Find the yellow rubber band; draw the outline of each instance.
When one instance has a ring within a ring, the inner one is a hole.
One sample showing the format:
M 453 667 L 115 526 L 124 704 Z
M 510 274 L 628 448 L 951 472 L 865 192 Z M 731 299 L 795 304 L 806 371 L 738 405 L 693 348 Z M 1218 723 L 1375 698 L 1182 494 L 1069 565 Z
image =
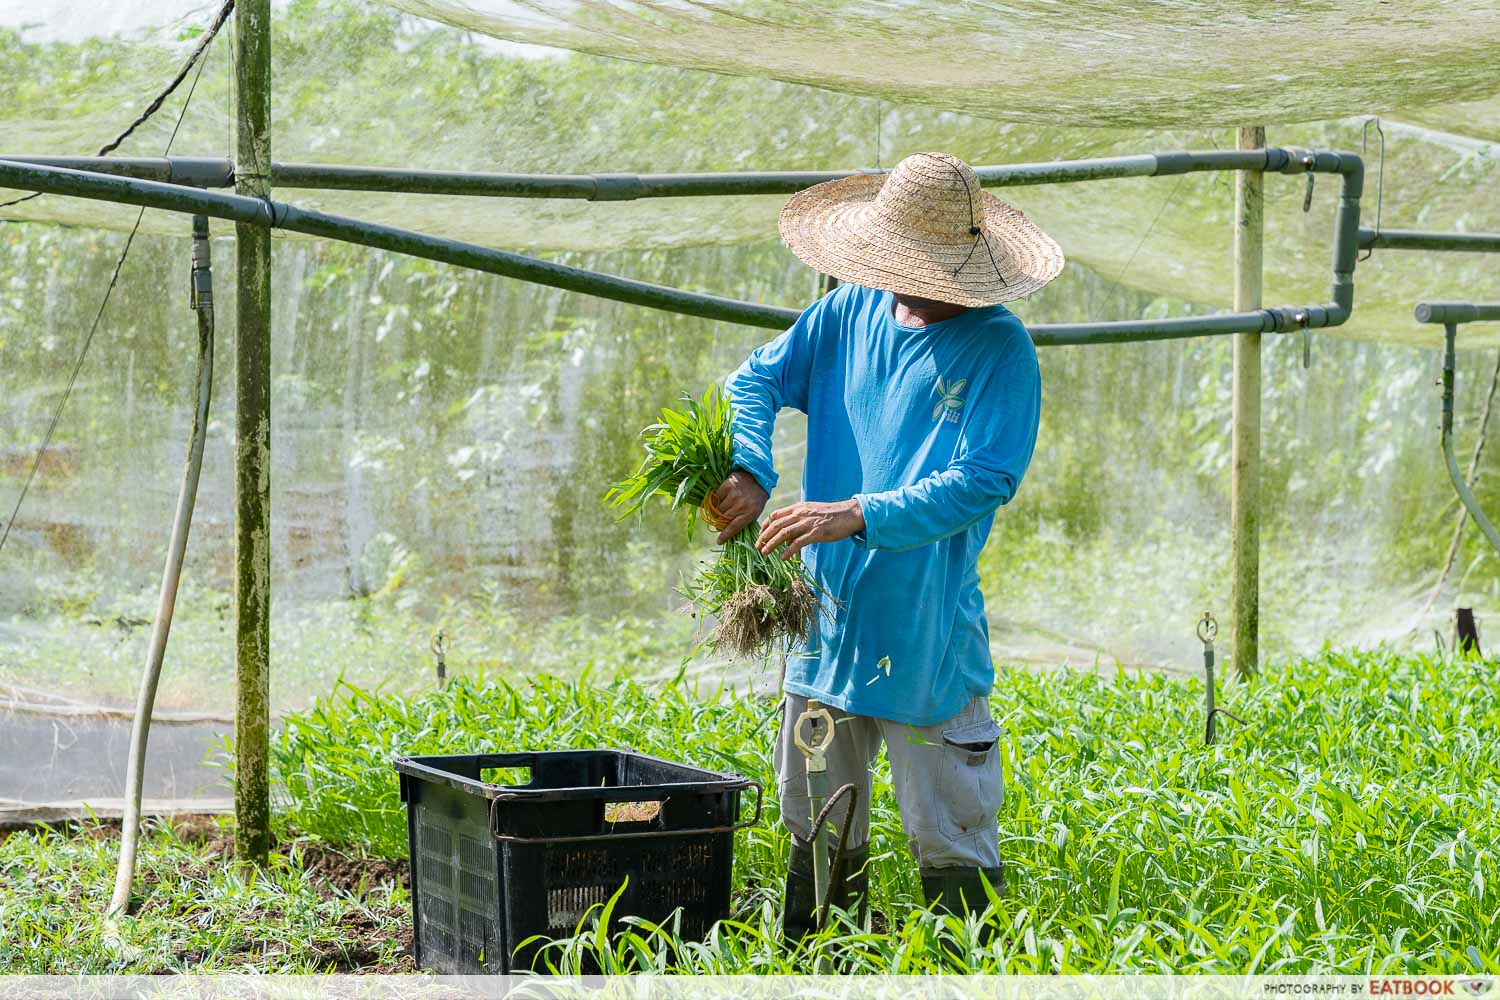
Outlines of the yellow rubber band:
M 718 509 L 713 499 L 714 494 L 710 493 L 703 502 L 700 509 L 703 521 L 714 530 L 721 532 L 731 523 L 731 519 Z

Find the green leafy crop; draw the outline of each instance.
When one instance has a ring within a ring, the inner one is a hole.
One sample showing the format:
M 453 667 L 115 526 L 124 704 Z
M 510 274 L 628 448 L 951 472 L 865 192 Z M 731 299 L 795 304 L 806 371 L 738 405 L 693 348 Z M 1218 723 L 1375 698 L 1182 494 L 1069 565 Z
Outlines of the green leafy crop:
M 718 619 L 707 645 L 734 656 L 766 654 L 782 642 L 805 639 L 815 625 L 821 593 L 799 557 L 783 558 L 782 549 L 764 555 L 756 546 L 761 528 L 756 520 L 724 544 L 715 559 L 705 562 L 683 589 L 697 613 Z M 633 475 L 611 486 L 605 501 L 622 509 L 622 517 L 641 512 L 654 497 L 669 498 L 672 509 L 697 512 L 733 471 L 732 403 L 716 384 L 699 399 L 684 397 L 680 408 L 663 408 L 660 421 L 645 428 L 641 435 L 647 456 Z

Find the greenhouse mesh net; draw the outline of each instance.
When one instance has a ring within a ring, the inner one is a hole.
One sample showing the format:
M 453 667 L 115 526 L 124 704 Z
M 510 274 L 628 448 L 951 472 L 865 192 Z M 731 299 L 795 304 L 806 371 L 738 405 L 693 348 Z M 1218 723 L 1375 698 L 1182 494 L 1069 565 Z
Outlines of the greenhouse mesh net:
M 274 153 L 276 160 L 528 172 L 887 168 L 912 151 L 942 148 L 979 165 L 1234 145 L 1233 124 L 1266 123 L 1271 143 L 1366 152 L 1365 224 L 1394 228 L 1500 231 L 1493 142 L 1500 138 L 1499 26 L 1490 4 L 1067 4 L 904 3 L 362 4 L 321 0 L 275 7 Z M 298 710 L 343 682 L 409 693 L 433 684 L 433 636 L 443 631 L 449 672 L 518 676 L 540 669 L 674 675 L 702 626 L 679 613 L 675 586 L 709 544 L 664 516 L 617 524 L 599 498 L 639 458 L 636 434 L 658 408 L 730 371 L 768 332 L 662 314 L 349 246 L 279 239 L 273 278 L 273 698 L 278 714 Z M 188 428 L 196 330 L 187 307 L 187 219 L 150 211 L 0 565 L 0 761 L 0 801 L 97 796 L 119 788 L 123 729 L 145 647 Z M 1044 418 L 1035 460 L 1016 501 L 1001 512 L 982 564 L 997 659 L 1009 663 L 1195 668 L 1194 620 L 1207 607 L 1228 621 L 1229 340 L 1043 350 Z M 1358 265 L 1355 320 L 1314 342 L 1308 369 L 1295 336 L 1266 338 L 1262 619 L 1267 655 L 1384 639 L 1428 647 L 1454 604 L 1495 601 L 1496 558 L 1469 538 L 1440 601 L 1419 616 L 1450 539 L 1454 507 L 1436 448 L 1433 334 L 1410 319 L 1418 298 L 1495 298 L 1495 262 L 1485 256 L 1380 252 Z M 275 196 L 304 205 L 697 290 L 798 308 L 814 297 L 817 279 L 774 241 L 780 198 L 659 199 L 609 204 L 281 190 Z M 1229 305 L 1232 175 L 1210 174 L 1003 190 L 1063 244 L 1069 271 L 1016 312 L 1030 323 L 1203 313 Z M 218 5 L 50 4 L 0 11 L 0 153 L 90 154 L 119 131 L 175 72 Z M 0 412 L 0 515 L 19 493 L 136 210 L 45 195 L 0 211 Z M 159 707 L 183 715 L 153 746 L 152 795 L 218 794 L 223 778 L 201 761 L 221 740 L 232 701 L 233 241 L 215 240 L 220 355 L 205 471 Z M 1267 177 L 1266 303 L 1322 302 L 1327 293 L 1336 180 L 1318 178 L 1306 213 L 1304 178 Z M 228 155 L 230 31 L 215 40 L 172 148 L 176 155 Z M 1466 459 L 1493 369 L 1493 354 L 1467 349 L 1460 355 L 1459 442 Z M 187 84 L 118 153 L 160 155 L 181 111 Z M 803 426 L 789 413 L 779 431 L 780 503 L 795 499 Z M 701 680 L 774 684 L 776 667 L 696 660 Z M 1464 348 L 1495 346 L 1500 336 L 1477 325 L 1463 331 Z M 1476 489 L 1494 511 L 1500 482 L 1481 476 Z

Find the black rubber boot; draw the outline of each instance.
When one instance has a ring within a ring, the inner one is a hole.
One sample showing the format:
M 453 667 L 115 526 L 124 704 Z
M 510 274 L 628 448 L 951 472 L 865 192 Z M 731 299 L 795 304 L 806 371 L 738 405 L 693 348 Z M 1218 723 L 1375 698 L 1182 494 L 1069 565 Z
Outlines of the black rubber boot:
M 1004 867 L 983 868 L 975 867 L 956 868 L 928 869 L 921 871 L 921 881 L 924 895 L 932 911 L 966 917 L 969 912 L 980 913 L 989 905 L 990 900 L 984 884 L 986 880 L 997 896 L 1004 896 Z M 993 939 L 996 929 L 990 920 L 984 926 L 981 941 L 987 943 Z
M 813 852 L 811 845 L 800 844 L 794 837 L 791 846 L 783 907 L 783 933 L 786 944 L 794 948 L 801 940 L 816 930 L 817 904 L 814 877 Z

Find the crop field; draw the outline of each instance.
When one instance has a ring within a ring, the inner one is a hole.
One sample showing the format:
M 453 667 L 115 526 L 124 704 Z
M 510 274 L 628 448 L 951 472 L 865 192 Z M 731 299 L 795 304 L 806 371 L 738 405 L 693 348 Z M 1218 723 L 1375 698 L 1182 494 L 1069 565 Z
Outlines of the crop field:
M 1406 656 L 1378 649 L 1322 654 L 1275 665 L 1254 683 L 1225 685 L 1220 699 L 1247 723 L 1224 722 L 1217 746 L 1202 745 L 1202 682 L 1161 675 L 1000 669 L 992 706 L 1001 725 L 1007 791 L 1000 822 L 1009 889 L 985 914 L 1002 932 L 981 947 L 976 926 L 925 912 L 887 779 L 877 770 L 872 832 L 873 929 L 842 922 L 801 951 L 788 952 L 779 941 L 779 896 L 788 845 L 771 795 L 762 824 L 737 836 L 734 914 L 704 943 L 595 909 L 573 937 L 545 949 L 546 966 L 566 973 L 591 960 L 609 971 L 725 974 L 807 972 L 818 949 L 850 972 L 1500 973 L 1500 867 L 1495 852 L 1500 813 L 1500 719 L 1494 662 Z M 0 844 L 0 882 L 21 889 L 0 897 L 0 964 L 14 972 L 410 969 L 405 819 L 390 759 L 399 754 L 622 746 L 752 777 L 770 785 L 775 703 L 687 681 L 654 682 L 582 678 L 459 679 L 443 690 L 407 698 L 342 686 L 311 710 L 288 718 L 273 739 L 281 842 L 272 868 L 256 874 L 221 857 L 226 831 L 155 830 L 147 841 L 132 933 L 144 950 L 131 958 L 112 957 L 81 912 L 100 913 L 108 896 L 116 839 L 105 829 L 13 835 Z

